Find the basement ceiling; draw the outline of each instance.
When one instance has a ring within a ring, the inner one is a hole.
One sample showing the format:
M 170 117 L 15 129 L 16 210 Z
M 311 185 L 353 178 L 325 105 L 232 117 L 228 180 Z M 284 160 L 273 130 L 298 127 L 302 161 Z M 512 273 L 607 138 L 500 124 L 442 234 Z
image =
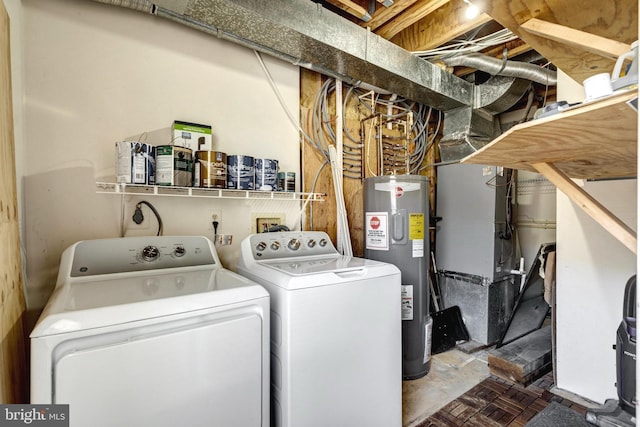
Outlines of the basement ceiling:
M 505 54 L 510 59 L 515 59 L 534 50 L 578 82 L 594 74 L 612 71 L 615 58 L 634 41 L 638 39 L 638 0 L 389 0 L 310 0 L 329 9 L 401 47 L 411 52 L 426 51 L 451 43 L 455 40 L 482 36 L 506 28 L 514 34 L 514 39 L 480 50 L 485 54 L 502 59 Z M 471 19 L 465 15 L 470 3 L 479 8 L 479 14 Z M 455 74 L 464 75 L 473 71 L 456 66 Z M 543 23 L 542 31 L 532 23 Z
M 630 44 L 637 39 L 637 0 L 493 0 L 271 0 L 267 2 L 263 0 L 93 0 L 127 7 L 170 19 L 211 34 L 342 80 L 353 85 L 368 84 L 444 111 L 474 105 L 474 86 L 483 85 L 491 76 L 501 75 L 532 80 L 536 99 L 544 104 L 555 99 L 555 72 L 543 68 L 559 68 L 579 83 L 594 74 L 612 71 L 617 57 L 630 50 Z M 475 17 L 468 17 L 467 12 L 471 4 L 480 11 Z

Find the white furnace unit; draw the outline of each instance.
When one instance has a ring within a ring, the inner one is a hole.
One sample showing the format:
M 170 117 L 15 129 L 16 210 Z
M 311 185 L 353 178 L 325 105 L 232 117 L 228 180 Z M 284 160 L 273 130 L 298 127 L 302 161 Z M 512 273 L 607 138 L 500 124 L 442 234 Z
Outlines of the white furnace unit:
M 63 253 L 55 289 L 31 336 L 31 404 L 69 404 L 70 426 L 206 426 L 269 427 L 269 386 L 268 363 L 269 297 L 265 289 L 245 278 L 222 268 L 212 243 L 206 237 L 135 237 L 82 241 L 71 246 Z
M 263 285 L 269 292 L 271 299 L 271 367 L 272 427 L 316 427 L 339 426 L 399 427 L 402 423 L 401 305 L 400 272 L 395 266 L 381 262 L 340 255 L 324 232 L 283 232 L 251 235 L 242 242 L 238 272 Z

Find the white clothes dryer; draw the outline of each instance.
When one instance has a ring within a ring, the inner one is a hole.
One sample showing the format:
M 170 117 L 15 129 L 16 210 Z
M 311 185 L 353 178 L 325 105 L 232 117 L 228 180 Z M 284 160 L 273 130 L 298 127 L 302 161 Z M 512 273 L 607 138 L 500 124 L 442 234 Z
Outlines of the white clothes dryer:
M 208 238 L 191 236 L 167 237 L 133 237 L 80 241 L 63 252 L 55 289 L 31 335 L 31 404 L 69 404 L 70 425 L 78 427 L 149 426 L 206 426 L 269 427 L 269 297 L 265 289 L 253 282 L 221 267 L 214 246 Z
M 393 265 L 376 261 L 340 255 L 324 232 L 282 232 L 251 235 L 242 242 L 237 272 L 263 285 L 269 292 L 271 299 L 271 369 L 272 427 L 400 427 L 402 423 L 401 301 L 400 271 Z

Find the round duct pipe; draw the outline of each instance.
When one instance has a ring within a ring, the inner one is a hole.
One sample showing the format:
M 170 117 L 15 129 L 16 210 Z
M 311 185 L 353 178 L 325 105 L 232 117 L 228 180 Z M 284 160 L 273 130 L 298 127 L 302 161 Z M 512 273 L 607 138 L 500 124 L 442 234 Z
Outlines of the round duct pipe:
M 553 86 L 557 85 L 557 77 L 555 71 L 543 68 L 533 64 L 509 60 L 505 61 L 478 53 L 471 53 L 469 54 L 443 59 L 444 63 L 449 66 L 464 66 L 474 68 L 488 73 L 492 75 L 496 75 L 514 77 L 530 80 L 544 85 Z

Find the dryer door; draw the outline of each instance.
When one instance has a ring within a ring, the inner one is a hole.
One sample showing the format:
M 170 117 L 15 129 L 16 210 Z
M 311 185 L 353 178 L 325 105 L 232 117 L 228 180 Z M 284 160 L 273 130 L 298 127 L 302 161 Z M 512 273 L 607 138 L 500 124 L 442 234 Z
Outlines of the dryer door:
M 210 314 L 66 341 L 57 347 L 53 356 L 53 402 L 70 404 L 70 420 L 72 426 L 112 427 L 117 426 L 262 426 L 262 402 L 263 375 L 262 362 L 262 318 L 244 309 L 241 313 Z

